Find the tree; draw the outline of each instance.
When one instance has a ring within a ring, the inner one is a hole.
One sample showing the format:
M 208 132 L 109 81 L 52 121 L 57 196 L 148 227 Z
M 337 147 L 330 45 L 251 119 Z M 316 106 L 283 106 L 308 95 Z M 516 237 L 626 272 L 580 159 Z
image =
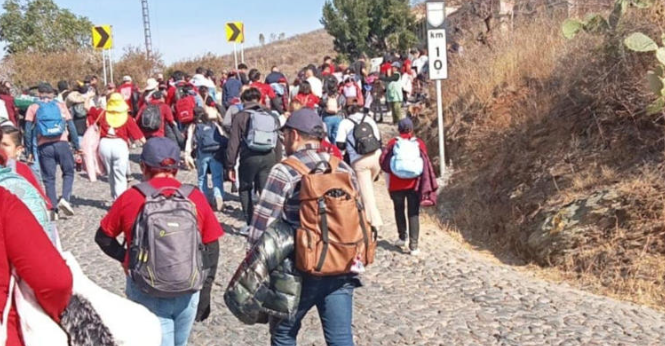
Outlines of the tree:
M 416 20 L 412 12 L 409 0 L 326 0 L 321 21 L 328 33 L 334 37 L 334 46 L 336 51 L 347 58 L 356 58 L 362 54 L 376 55 L 385 53 L 390 50 L 406 51 L 418 42 L 415 34 Z
M 283 32 L 279 34 L 278 39 L 279 40 L 284 40 L 286 38 L 286 34 Z
M 52 52 L 89 47 L 92 24 L 87 17 L 78 16 L 66 9 L 61 9 L 51 0 L 6 0 L 3 6 L 4 13 L 0 15 L 0 41 L 6 43 L 5 51 L 10 54 L 21 52 Z
M 265 38 L 264 34 L 261 33 L 259 36 L 259 41 L 261 45 L 265 45 Z

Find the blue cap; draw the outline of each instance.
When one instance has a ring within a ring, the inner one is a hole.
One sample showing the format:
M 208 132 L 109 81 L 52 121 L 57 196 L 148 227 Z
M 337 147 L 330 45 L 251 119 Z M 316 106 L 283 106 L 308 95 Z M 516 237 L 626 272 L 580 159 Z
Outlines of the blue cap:
M 141 161 L 147 166 L 160 169 L 178 169 L 180 157 L 180 150 L 177 144 L 171 139 L 163 137 L 155 137 L 148 140 L 144 146 L 141 156 Z
M 414 130 L 414 125 L 410 117 L 406 117 L 406 118 L 401 119 L 398 124 L 398 131 L 401 133 L 408 133 Z
M 302 108 L 291 115 L 287 120 L 284 126 L 286 128 L 294 129 L 306 134 L 318 136 L 323 132 L 323 123 L 320 116 L 313 109 L 307 108 Z

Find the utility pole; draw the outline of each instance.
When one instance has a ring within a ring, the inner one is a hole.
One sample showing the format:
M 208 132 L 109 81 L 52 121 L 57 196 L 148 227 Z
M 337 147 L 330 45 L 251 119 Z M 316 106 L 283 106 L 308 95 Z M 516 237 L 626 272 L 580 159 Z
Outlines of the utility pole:
M 145 44 L 147 58 L 150 59 L 152 56 L 152 43 L 151 34 L 150 21 L 148 4 L 148 0 L 141 0 L 142 6 L 142 11 L 144 28 Z

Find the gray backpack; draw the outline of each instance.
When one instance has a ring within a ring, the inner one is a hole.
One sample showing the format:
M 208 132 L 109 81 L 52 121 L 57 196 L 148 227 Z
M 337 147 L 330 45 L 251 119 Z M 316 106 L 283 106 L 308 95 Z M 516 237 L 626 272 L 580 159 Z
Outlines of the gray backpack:
M 165 188 L 158 190 L 154 189 L 149 183 L 145 182 L 134 187 L 146 197 L 145 203 L 134 225 L 133 238 L 129 251 L 130 262 L 129 266 L 130 276 L 142 292 L 155 297 L 164 298 L 175 297 L 190 293 L 194 293 L 200 290 L 207 275 L 203 269 L 202 256 L 203 244 L 196 217 L 197 213 L 196 206 L 188 197 L 196 187 L 189 185 L 183 185 L 179 188 Z M 166 197 L 163 191 L 174 191 L 173 195 Z
M 268 111 L 262 110 L 256 110 L 246 109 L 250 116 L 247 132 L 247 136 L 245 140 L 247 147 L 251 150 L 259 152 L 268 152 L 272 150 L 277 146 L 278 140 L 278 132 L 280 125 L 278 117 Z

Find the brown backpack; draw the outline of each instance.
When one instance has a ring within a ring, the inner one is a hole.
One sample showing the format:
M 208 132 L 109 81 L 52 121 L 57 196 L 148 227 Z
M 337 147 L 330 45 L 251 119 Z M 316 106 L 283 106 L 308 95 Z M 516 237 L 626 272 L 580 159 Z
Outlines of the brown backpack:
M 328 276 L 350 273 L 356 258 L 366 266 L 373 263 L 376 247 L 377 234 L 369 225 L 359 196 L 352 183 L 352 174 L 336 170 L 341 162 L 338 158 L 331 156 L 329 162 L 322 161 L 313 171 L 294 157 L 282 162 L 302 174 L 300 194 L 300 227 L 296 230 L 295 244 L 296 266 L 299 270 L 314 276 Z M 325 165 L 325 170 L 318 169 Z

